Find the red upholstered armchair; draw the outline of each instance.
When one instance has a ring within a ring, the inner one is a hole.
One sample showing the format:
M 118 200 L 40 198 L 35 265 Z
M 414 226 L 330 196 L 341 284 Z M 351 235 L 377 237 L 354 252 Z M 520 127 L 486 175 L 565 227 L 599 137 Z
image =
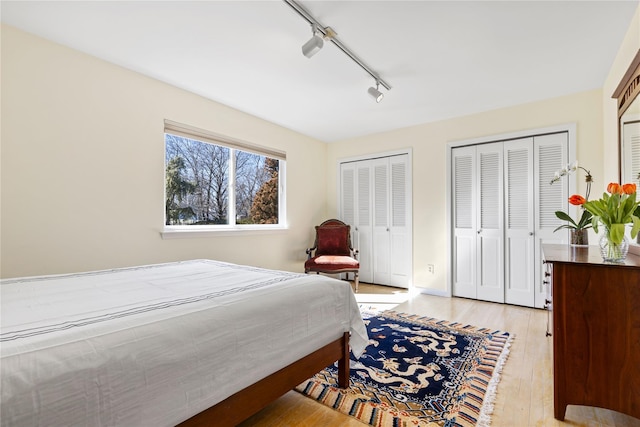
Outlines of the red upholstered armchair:
M 351 243 L 350 230 L 350 226 L 339 220 L 335 219 L 330 219 L 315 227 L 316 231 L 314 246 L 306 250 L 308 257 L 305 263 L 305 273 L 311 272 L 333 274 L 354 272 L 355 291 L 358 292 L 359 280 L 359 261 L 357 260 L 358 250 L 354 250 Z

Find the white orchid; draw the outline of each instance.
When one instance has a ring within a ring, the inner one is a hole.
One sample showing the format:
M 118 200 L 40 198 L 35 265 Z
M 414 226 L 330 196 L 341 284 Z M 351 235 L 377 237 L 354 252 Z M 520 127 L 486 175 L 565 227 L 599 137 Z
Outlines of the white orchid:
M 569 173 L 568 166 L 565 168 L 561 168 L 563 169 L 558 170 L 554 173 L 554 177 L 551 181 L 550 184 L 552 184 L 555 182 L 559 181 L 561 178 L 561 177 L 565 176 Z
M 571 164 L 567 166 L 567 169 L 571 172 L 576 172 L 579 166 L 578 167 L 578 162 L 576 159 L 575 161 L 571 163 Z
M 550 184 L 553 184 L 558 181 L 563 177 L 573 172 L 575 172 L 579 169 L 582 169 L 586 174 L 585 180 L 587 184 L 586 198 L 588 201 L 592 179 L 590 172 L 583 167 L 579 166 L 578 160 L 575 160 L 564 167 L 558 170 L 554 173 L 554 177 L 551 179 Z M 640 180 L 640 173 L 639 178 Z

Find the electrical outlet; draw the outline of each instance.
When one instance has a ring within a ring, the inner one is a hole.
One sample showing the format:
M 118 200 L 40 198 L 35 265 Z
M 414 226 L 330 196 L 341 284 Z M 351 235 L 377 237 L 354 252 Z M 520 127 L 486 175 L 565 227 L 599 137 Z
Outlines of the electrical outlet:
M 428 264 L 427 267 L 428 272 L 431 274 L 435 274 L 435 268 L 434 264 Z

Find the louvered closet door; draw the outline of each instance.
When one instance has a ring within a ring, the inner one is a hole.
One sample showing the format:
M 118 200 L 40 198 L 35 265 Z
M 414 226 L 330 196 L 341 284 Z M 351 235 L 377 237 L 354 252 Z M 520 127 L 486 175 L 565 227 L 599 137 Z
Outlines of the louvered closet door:
M 476 154 L 478 183 L 476 193 L 479 197 L 478 202 L 477 218 L 476 263 L 478 269 L 477 298 L 485 301 L 504 302 L 504 286 L 503 215 L 503 144 L 500 142 L 478 145 Z
M 355 224 L 356 203 L 355 196 L 356 192 L 355 189 L 356 181 L 355 177 L 356 171 L 355 164 L 351 163 L 341 164 L 341 220 L 353 227 Z
M 623 178 L 624 183 L 637 183 L 640 172 L 640 119 L 636 121 L 624 123 L 622 127 L 623 155 L 624 159 L 623 170 L 624 173 Z
M 373 224 L 372 220 L 373 216 L 371 207 L 373 199 L 372 188 L 372 165 L 370 161 L 361 161 L 356 163 L 356 218 L 355 227 L 356 239 L 359 251 L 360 271 L 360 280 L 364 282 L 373 283 Z
M 477 298 L 476 279 L 476 193 L 475 189 L 476 183 L 476 146 L 452 148 L 451 178 L 453 191 L 452 204 L 453 219 L 452 262 L 452 292 L 455 297 Z
M 533 306 L 534 298 L 534 281 L 535 271 L 533 262 L 534 258 L 534 225 L 533 214 L 534 210 L 533 165 L 533 137 L 504 142 L 506 223 L 505 244 L 505 302 L 512 304 Z
M 373 262 L 373 282 L 381 284 L 390 284 L 390 268 L 391 264 L 390 255 L 390 225 L 389 174 L 389 162 L 387 158 L 378 159 L 372 160 L 373 174 L 373 205 L 374 209 L 373 214 L 373 239 L 374 243 Z
M 371 163 L 367 161 L 341 163 L 340 168 L 341 172 L 340 219 L 351 226 L 351 234 L 353 247 L 359 251 L 358 258 L 360 265 L 359 279 L 364 282 L 373 282 L 372 217 L 371 207 L 372 199 L 371 189 L 372 172 Z
M 358 237 L 356 229 L 356 173 L 356 163 L 342 163 L 340 167 L 341 193 L 340 191 L 340 219 L 351 226 L 351 237 L 354 248 L 358 249 Z
M 534 301 L 528 305 L 540 308 L 544 306 L 548 290 L 544 282 L 544 274 L 546 270 L 543 261 L 542 243 L 568 243 L 568 231 L 559 231 L 554 233 L 555 229 L 564 223 L 555 216 L 557 210 L 568 211 L 568 191 L 569 179 L 564 179 L 551 185 L 550 182 L 556 172 L 569 162 L 568 157 L 568 136 L 566 132 L 558 133 L 534 137 L 534 198 L 536 202 L 534 220 L 535 224 L 534 239 L 535 254 L 533 262 L 534 268 Z M 584 174 L 580 171 L 570 176 L 571 179 L 584 179 Z
M 409 156 L 405 155 L 393 156 L 389 158 L 390 172 L 390 259 L 389 284 L 393 286 L 409 288 L 412 267 L 411 238 L 411 189 Z

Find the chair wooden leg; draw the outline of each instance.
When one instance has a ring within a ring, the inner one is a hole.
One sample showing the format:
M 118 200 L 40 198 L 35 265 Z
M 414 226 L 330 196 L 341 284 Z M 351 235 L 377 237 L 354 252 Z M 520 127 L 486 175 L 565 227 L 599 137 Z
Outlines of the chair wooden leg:
M 359 282 L 359 276 L 358 272 L 356 272 L 354 273 L 355 285 L 355 290 L 356 294 L 358 292 Z

